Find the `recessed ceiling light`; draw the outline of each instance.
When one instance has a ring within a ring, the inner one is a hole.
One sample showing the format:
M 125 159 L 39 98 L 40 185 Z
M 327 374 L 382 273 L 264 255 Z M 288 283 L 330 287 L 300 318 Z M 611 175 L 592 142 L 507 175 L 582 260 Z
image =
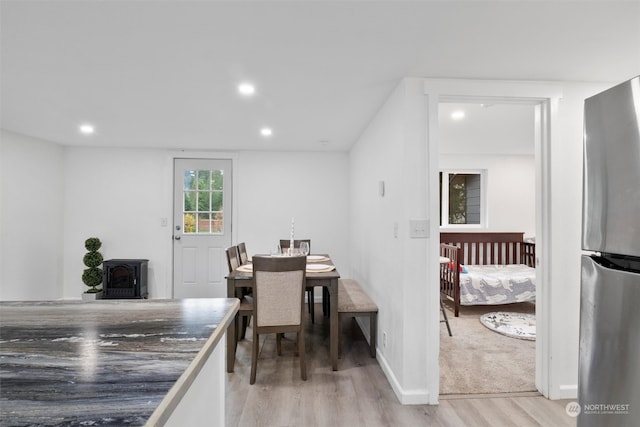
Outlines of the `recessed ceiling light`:
M 95 132 L 95 128 L 93 125 L 89 124 L 83 124 L 78 126 L 78 130 L 81 131 L 79 132 L 85 135 L 90 135 L 94 133 Z
M 465 116 L 465 112 L 461 110 L 457 110 L 451 113 L 451 118 L 455 120 L 460 120 L 464 118 Z
M 255 88 L 253 84 L 249 83 L 241 83 L 243 84 L 239 84 L 237 88 L 239 93 L 245 96 L 250 96 L 254 94 L 255 92 Z
M 260 130 L 261 135 L 267 137 L 271 136 L 273 133 L 272 129 L 267 127 L 265 127 Z

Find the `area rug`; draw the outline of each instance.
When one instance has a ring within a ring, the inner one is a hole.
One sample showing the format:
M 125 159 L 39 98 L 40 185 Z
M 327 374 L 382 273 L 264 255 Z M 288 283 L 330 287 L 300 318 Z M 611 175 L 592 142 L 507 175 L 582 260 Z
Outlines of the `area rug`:
M 491 312 L 485 314 L 480 317 L 480 322 L 485 326 L 491 330 L 510 337 L 527 340 L 536 340 L 536 326 L 535 315 L 525 313 L 507 312 Z

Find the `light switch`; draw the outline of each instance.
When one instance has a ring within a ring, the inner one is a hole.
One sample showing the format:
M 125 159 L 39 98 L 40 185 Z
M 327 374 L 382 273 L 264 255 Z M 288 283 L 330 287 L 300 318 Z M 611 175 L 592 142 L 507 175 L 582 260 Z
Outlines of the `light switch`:
M 410 220 L 409 228 L 410 232 L 410 238 L 429 238 L 429 220 L 424 219 L 422 220 Z

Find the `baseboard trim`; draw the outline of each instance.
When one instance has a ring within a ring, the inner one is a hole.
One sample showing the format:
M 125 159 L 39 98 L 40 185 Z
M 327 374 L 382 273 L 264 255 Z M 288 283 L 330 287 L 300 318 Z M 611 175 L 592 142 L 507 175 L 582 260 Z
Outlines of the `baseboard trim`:
M 410 390 L 404 390 L 399 383 L 395 375 L 386 360 L 384 356 L 378 348 L 377 350 L 377 360 L 389 382 L 396 396 L 402 405 L 410 405 L 429 404 L 429 391 L 424 389 Z
M 578 392 L 578 388 L 577 384 L 568 384 L 564 385 L 559 385 L 558 388 L 557 393 L 550 393 L 550 399 L 554 400 L 561 399 L 577 399 Z

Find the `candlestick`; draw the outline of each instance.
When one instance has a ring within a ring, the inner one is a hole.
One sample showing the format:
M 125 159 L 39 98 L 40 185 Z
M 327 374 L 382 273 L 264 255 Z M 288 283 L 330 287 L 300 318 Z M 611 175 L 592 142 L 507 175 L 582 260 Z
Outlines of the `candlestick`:
M 289 253 L 292 254 L 293 254 L 294 244 L 294 219 L 292 216 L 291 225 L 290 246 L 290 250 Z

